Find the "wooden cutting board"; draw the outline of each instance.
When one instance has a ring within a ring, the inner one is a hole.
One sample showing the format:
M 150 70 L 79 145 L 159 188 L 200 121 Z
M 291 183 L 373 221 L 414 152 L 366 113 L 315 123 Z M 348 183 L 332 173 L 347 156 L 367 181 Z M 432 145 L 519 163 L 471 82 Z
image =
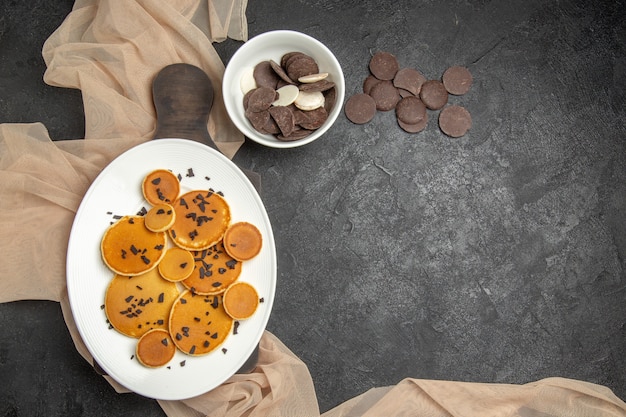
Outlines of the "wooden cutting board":
M 180 63 L 167 66 L 158 73 L 153 82 L 153 100 L 155 105 L 157 117 L 157 125 L 153 139 L 166 138 L 180 138 L 194 140 L 205 144 L 219 151 L 207 130 L 207 124 L 210 112 L 213 104 L 214 94 L 212 83 L 204 71 L 197 67 L 189 64 Z M 258 344 L 250 357 L 239 370 L 238 373 L 249 373 L 253 371 L 258 360 Z M 242 170 L 247 176 L 258 191 L 260 191 L 260 174 L 247 170 Z

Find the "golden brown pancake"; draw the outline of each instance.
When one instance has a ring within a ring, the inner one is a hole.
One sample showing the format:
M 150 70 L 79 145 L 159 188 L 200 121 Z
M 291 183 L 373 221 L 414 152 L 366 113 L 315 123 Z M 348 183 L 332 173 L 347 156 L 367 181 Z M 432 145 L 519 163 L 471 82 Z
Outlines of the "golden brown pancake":
M 250 284 L 246 282 L 236 282 L 227 288 L 223 297 L 224 309 L 229 316 L 236 320 L 242 320 L 251 317 L 257 309 L 259 302 L 259 297 L 255 288 Z
M 230 223 L 230 209 L 225 199 L 214 191 L 200 190 L 195 190 L 182 195 L 174 202 L 173 206 L 176 213 L 176 218 L 174 224 L 169 230 L 169 234 L 173 242 L 181 248 L 193 251 L 206 249 L 214 245 L 221 240 L 226 229 Z
M 185 291 L 174 304 L 171 311 L 169 322 L 169 332 L 178 349 L 187 354 L 196 356 L 207 354 L 220 346 L 229 335 L 233 325 L 233 319 L 225 313 L 221 295 L 195 295 L 190 291 Z
M 145 227 L 145 219 L 141 216 L 124 216 L 106 230 L 101 242 L 101 251 L 104 262 L 114 273 L 131 276 L 142 274 L 154 268 L 159 262 L 165 253 L 166 234 L 162 232 L 152 232 Z
M 154 206 L 145 214 L 145 225 L 148 230 L 155 232 L 163 232 L 169 229 L 174 223 L 175 217 L 175 213 L 172 206 L 166 203 L 162 203 Z
M 262 245 L 262 235 L 256 226 L 247 222 L 239 222 L 229 226 L 224 235 L 224 246 L 229 255 L 235 259 L 242 261 L 250 260 L 260 252 Z
M 144 274 L 131 277 L 116 274 L 109 284 L 105 296 L 104 306 L 106 315 L 110 324 L 119 332 L 130 337 L 140 337 L 148 331 L 155 328 L 167 329 L 170 311 L 173 304 L 179 296 L 179 292 L 175 283 L 164 280 L 156 268 Z
M 198 294 L 216 294 L 221 293 L 233 282 L 239 278 L 242 268 L 242 263 L 232 258 L 224 249 L 222 241 L 208 249 L 194 252 L 195 268 L 189 277 L 182 282 L 184 286 Z
M 139 340 L 136 347 L 136 356 L 140 363 L 148 367 L 155 368 L 163 366 L 169 362 L 174 356 L 176 351 L 176 347 L 171 338 L 167 330 L 159 329 L 153 329 L 142 336 Z
M 142 183 L 142 192 L 145 198 L 150 204 L 155 205 L 162 203 L 172 203 L 178 196 L 180 192 L 180 184 L 178 178 L 170 171 L 163 169 L 158 169 L 149 173 L 144 179 Z
M 181 281 L 187 278 L 193 271 L 195 266 L 194 261 L 194 257 L 191 252 L 181 248 L 174 247 L 167 250 L 165 255 L 159 264 L 158 269 L 164 279 L 175 282 Z

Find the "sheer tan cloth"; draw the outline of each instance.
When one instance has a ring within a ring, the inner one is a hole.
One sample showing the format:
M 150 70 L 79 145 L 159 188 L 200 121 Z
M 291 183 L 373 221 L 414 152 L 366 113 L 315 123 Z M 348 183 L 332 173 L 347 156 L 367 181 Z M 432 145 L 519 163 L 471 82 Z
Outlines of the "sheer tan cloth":
M 43 124 L 2 124 L 0 129 L 0 250 L 5 256 L 0 268 L 0 302 L 30 299 L 55 300 L 61 303 L 65 319 L 78 351 L 91 364 L 93 359 L 78 335 L 67 300 L 65 285 L 65 259 L 67 242 L 75 212 L 92 180 L 111 160 L 124 151 L 150 138 L 155 128 L 155 115 L 150 88 L 153 77 L 166 65 L 179 62 L 191 63 L 203 69 L 210 77 L 216 90 L 215 102 L 208 125 L 211 135 L 225 154 L 231 158 L 243 142 L 243 137 L 228 120 L 221 99 L 221 81 L 223 66 L 211 43 L 228 38 L 247 40 L 246 0 L 77 0 L 70 15 L 44 45 L 43 54 L 48 66 L 44 80 L 51 85 L 82 90 L 85 111 L 85 140 L 52 142 Z M 605 387 L 574 380 L 552 378 L 523 385 L 481 384 L 446 381 L 406 379 L 391 387 L 375 388 L 325 413 L 323 417 L 388 416 L 626 416 L 626 404 Z M 231 417 L 246 416 L 307 417 L 320 415 L 313 383 L 306 365 L 272 334 L 266 331 L 261 341 L 258 366 L 253 373 L 234 376 L 213 391 L 185 401 L 159 401 L 162 408 L 170 417 L 222 416 Z M 105 376 L 117 391 L 124 392 L 125 388 Z

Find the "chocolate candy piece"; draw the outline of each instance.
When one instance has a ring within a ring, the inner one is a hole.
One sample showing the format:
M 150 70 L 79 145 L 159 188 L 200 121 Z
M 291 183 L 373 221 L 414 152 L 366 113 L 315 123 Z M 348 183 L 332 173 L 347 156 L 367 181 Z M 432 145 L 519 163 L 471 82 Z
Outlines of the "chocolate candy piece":
M 443 84 L 443 83 L 437 80 L 429 80 L 424 83 L 421 88 L 420 95 L 421 100 L 426 106 L 428 108 L 432 110 L 436 110 L 440 109 L 444 107 L 448 100 L 448 93 Z
M 276 89 L 279 77 L 274 70 L 273 70 L 269 61 L 262 61 L 254 67 L 253 75 L 255 80 L 258 87 L 265 87 L 273 89 Z
M 420 93 L 421 87 L 427 80 L 420 72 L 412 68 L 403 68 L 398 71 L 395 76 L 393 80 L 393 84 L 397 87 L 408 91 L 417 96 Z
M 422 120 L 415 124 L 408 124 L 403 122 L 399 119 L 397 120 L 400 127 L 404 130 L 409 133 L 417 133 L 423 130 L 424 130 L 427 125 L 428 121 L 428 115 L 426 114 L 424 118 Z
M 346 103 L 344 109 L 347 118 L 355 124 L 363 124 L 372 120 L 376 112 L 376 104 L 373 98 L 367 94 L 363 93 L 359 93 L 352 96 Z
M 389 111 L 395 108 L 396 104 L 400 101 L 400 96 L 397 90 L 389 80 L 384 80 L 373 86 L 370 92 L 371 97 L 375 99 L 377 110 L 384 111 Z
M 328 114 L 323 106 L 318 108 L 310 111 L 300 111 L 301 114 L 296 117 L 297 122 L 302 128 L 310 130 L 314 130 L 320 128 L 327 119 L 328 118 Z
M 274 89 L 266 87 L 260 87 L 252 91 L 248 99 L 248 110 L 254 112 L 258 112 L 263 110 L 267 110 L 276 99 L 276 92 Z
M 276 138 L 282 141 L 293 141 L 297 140 L 302 139 L 313 133 L 312 131 L 305 129 L 300 129 L 296 128 L 289 136 L 280 135 L 276 135 Z
M 269 113 L 275 121 L 280 130 L 282 135 L 287 137 L 294 131 L 295 127 L 295 122 L 293 113 L 288 107 L 282 106 L 274 106 L 269 109 Z
M 263 131 L 264 127 L 268 121 L 270 117 L 270 113 L 266 110 L 255 112 L 249 109 L 245 111 L 245 115 L 248 119 L 254 128 L 258 131 Z
M 296 55 L 289 59 L 285 67 L 285 70 L 290 79 L 295 80 L 299 79 L 301 77 L 313 74 L 319 73 L 319 68 L 316 62 L 313 58 L 309 56 L 304 54 L 299 54 L 301 55 Z
M 393 54 L 386 52 L 378 52 L 374 54 L 370 60 L 369 67 L 370 70 L 373 75 L 380 80 L 392 80 L 398 71 L 399 69 L 399 64 L 396 58 Z
M 462 95 L 468 92 L 472 84 L 473 79 L 471 74 L 467 68 L 459 66 L 452 66 L 445 71 L 442 77 L 443 84 L 449 93 L 455 95 Z
M 472 121 L 470 113 L 463 107 L 456 105 L 451 105 L 442 110 L 439 115 L 439 125 L 441 130 L 447 135 L 455 138 L 463 136 L 471 127 Z
M 294 84 L 293 80 L 291 80 L 283 68 L 279 64 L 272 60 L 269 61 L 271 67 L 281 80 L 288 84 Z
M 303 53 L 298 51 L 294 51 L 284 54 L 281 58 L 280 66 L 281 65 L 285 69 L 290 58 L 297 55 L 303 55 Z
M 332 82 L 327 80 L 321 80 L 316 82 L 310 83 L 304 83 L 299 85 L 299 89 L 302 91 L 310 91 L 308 92 L 317 91 L 322 92 L 334 87 L 336 85 Z
M 371 90 L 372 87 L 381 81 L 377 78 L 372 75 L 368 75 L 364 81 L 363 84 L 363 92 L 366 94 L 370 94 Z
M 324 103 L 324 107 L 328 114 L 329 113 L 330 113 L 334 107 L 336 100 L 336 89 L 337 88 L 333 87 L 332 88 L 323 92 L 324 97 L 325 99 Z
M 399 120 L 407 124 L 412 125 L 419 123 L 426 115 L 426 108 L 419 98 L 414 96 L 410 96 L 402 99 L 398 103 L 396 107 L 396 115 Z

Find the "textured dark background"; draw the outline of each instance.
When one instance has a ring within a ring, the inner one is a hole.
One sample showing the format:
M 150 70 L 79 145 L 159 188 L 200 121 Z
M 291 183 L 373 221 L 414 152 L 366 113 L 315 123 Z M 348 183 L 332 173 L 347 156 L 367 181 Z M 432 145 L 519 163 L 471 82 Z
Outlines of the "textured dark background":
M 290 150 L 268 149 L 248 141 L 234 159 L 238 164 L 262 174 L 262 195 L 274 228 L 279 266 L 277 297 L 269 328 L 310 367 L 322 412 L 374 386 L 394 384 L 406 377 L 510 383 L 523 383 L 551 376 L 575 378 L 609 386 L 622 399 L 626 398 L 626 9 L 624 1 L 477 1 L 317 0 L 250 1 L 247 12 L 250 36 L 273 29 L 295 29 L 318 38 L 335 53 L 345 72 L 348 96 L 359 91 L 371 54 L 382 49 L 396 54 L 402 66 L 419 68 L 428 78 L 438 78 L 450 64 L 466 65 L 476 80 L 469 94 L 450 100 L 468 107 L 475 123 L 469 134 L 459 139 L 446 138 L 437 128 L 435 111 L 425 132 L 412 136 L 399 129 L 392 113 L 379 113 L 369 125 L 352 125 L 342 114 L 327 135 L 306 147 Z M 164 415 L 156 402 L 132 394 L 119 395 L 83 361 L 74 348 L 57 303 L 24 301 L 0 305 L 0 416 L 66 415 L 70 416 Z M 71 9 L 73 1 L 4 1 L 0 5 L 0 122 L 44 122 L 54 140 L 82 138 L 84 125 L 80 92 L 44 85 L 41 46 Z M 226 62 L 241 43 L 229 41 L 216 46 Z

